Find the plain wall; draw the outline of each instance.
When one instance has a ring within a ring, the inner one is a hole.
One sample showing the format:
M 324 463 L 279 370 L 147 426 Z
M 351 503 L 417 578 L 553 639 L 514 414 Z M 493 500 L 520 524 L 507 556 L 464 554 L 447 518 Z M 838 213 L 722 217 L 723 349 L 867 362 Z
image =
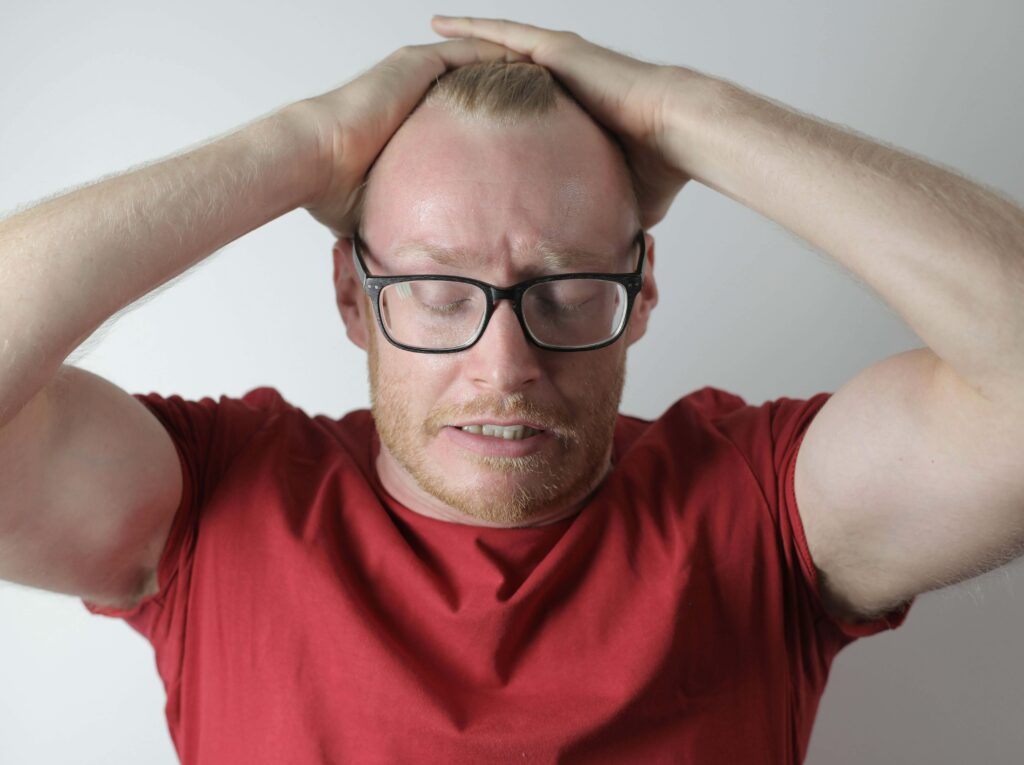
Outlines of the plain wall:
M 938 161 L 1021 200 L 1024 196 L 1024 152 L 1020 140 L 1024 103 L 1024 5 L 1014 0 L 975 2 L 680 2 L 456 2 L 437 8 L 410 0 L 251 2 L 212 0 L 168 4 L 3 2 L 0 6 L 0 213 L 7 214 L 35 200 L 202 142 L 285 104 L 339 85 L 404 43 L 432 41 L 431 12 L 503 16 L 570 30 L 638 57 L 697 68 Z M 708 384 L 734 391 L 753 403 L 835 390 L 864 367 L 922 343 L 870 289 L 775 224 L 706 188 L 692 184 L 682 192 L 667 220 L 655 228 L 661 301 L 647 337 L 631 351 L 623 412 L 654 418 L 681 395 Z M 307 412 L 337 415 L 368 404 L 364 354 L 348 343 L 332 300 L 330 235 L 300 209 L 246 236 L 97 334 L 78 363 L 131 391 L 198 396 L 239 395 L 257 385 L 272 385 Z M 1020 565 L 1014 564 L 979 580 L 919 598 L 902 629 L 858 642 L 838 655 L 806 760 L 813 764 L 1020 762 L 1024 756 L 1024 664 L 1019 657 L 1024 615 L 1015 591 L 1024 586 Z M 89 615 L 77 599 L 0 583 L 0 763 L 176 763 L 163 715 L 164 697 L 149 644 L 120 621 Z

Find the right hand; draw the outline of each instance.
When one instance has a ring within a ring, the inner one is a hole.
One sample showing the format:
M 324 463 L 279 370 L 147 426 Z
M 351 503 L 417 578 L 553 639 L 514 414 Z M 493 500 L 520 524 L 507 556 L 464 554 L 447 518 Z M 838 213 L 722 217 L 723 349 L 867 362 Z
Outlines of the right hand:
M 446 71 L 475 62 L 489 60 L 524 61 L 527 57 L 496 44 L 478 40 L 455 40 L 433 44 L 406 46 L 396 51 L 365 73 L 337 89 L 295 104 L 312 117 L 317 134 L 319 155 L 317 167 L 323 171 L 318 194 L 305 207 L 315 219 L 327 226 L 339 237 L 351 236 L 356 223 L 354 217 L 357 192 L 376 157 L 435 80 Z
M 678 150 L 684 140 L 670 117 L 681 92 L 692 90 L 691 84 L 708 80 L 702 74 L 680 67 L 657 65 L 632 58 L 592 43 L 572 32 L 560 32 L 506 20 L 434 16 L 434 30 L 445 37 L 491 41 L 528 56 L 530 60 L 547 68 L 568 88 L 592 117 L 616 134 L 623 145 L 637 191 L 642 227 L 649 228 L 664 218 L 674 198 L 691 178 L 683 153 Z

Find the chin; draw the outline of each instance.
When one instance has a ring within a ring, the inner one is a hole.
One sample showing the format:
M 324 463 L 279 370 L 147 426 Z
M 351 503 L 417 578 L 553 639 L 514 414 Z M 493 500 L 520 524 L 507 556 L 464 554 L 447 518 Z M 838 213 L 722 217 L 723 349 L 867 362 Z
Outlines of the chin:
M 522 493 L 514 492 L 488 497 L 475 496 L 467 503 L 448 503 L 455 511 L 468 518 L 503 527 L 518 527 L 530 525 L 538 520 L 548 517 L 557 512 L 558 508 L 550 503 L 538 504 Z
M 522 526 L 566 515 L 570 509 L 582 500 L 595 477 L 588 474 L 552 473 L 550 465 L 526 464 L 506 459 L 497 460 L 488 457 L 479 459 L 491 464 L 478 464 L 467 468 L 464 481 L 452 481 L 453 474 L 419 473 L 414 476 L 422 489 L 461 515 L 492 524 L 504 526 Z

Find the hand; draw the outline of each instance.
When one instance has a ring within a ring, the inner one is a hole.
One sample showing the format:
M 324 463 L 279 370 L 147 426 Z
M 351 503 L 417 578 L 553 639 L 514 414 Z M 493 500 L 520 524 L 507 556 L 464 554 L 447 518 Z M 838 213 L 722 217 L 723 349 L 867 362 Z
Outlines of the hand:
M 406 46 L 396 51 L 365 73 L 341 87 L 293 106 L 311 118 L 317 135 L 319 156 L 318 168 L 323 168 L 323 179 L 319 181 L 320 192 L 305 207 L 313 216 L 340 237 L 352 235 L 355 223 L 354 216 L 359 189 L 372 163 L 436 78 L 448 70 L 479 61 L 498 59 L 517 61 L 527 58 L 498 45 L 479 40 L 457 40 L 426 45 Z
M 642 225 L 646 228 L 663 219 L 677 193 L 692 178 L 682 169 L 682 163 L 672 156 L 669 117 L 670 99 L 681 79 L 688 75 L 700 76 L 683 68 L 654 65 L 631 58 L 596 45 L 571 32 L 557 32 L 515 22 L 500 20 L 435 16 L 432 21 L 433 30 L 446 37 L 472 38 L 493 42 L 529 57 L 532 61 L 549 69 L 593 117 L 618 136 L 625 150 L 637 187 Z

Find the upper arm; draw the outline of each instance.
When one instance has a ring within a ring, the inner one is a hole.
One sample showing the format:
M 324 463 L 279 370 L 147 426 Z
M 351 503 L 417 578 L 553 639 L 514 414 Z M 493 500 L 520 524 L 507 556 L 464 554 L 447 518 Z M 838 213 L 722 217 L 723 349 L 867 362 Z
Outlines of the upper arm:
M 32 586 L 79 596 L 101 605 L 129 606 L 142 597 L 154 584 L 156 567 L 182 494 L 183 479 L 175 448 L 165 428 L 141 403 L 115 385 L 88 372 L 67 366 L 0 431 L 0 578 Z
M 981 573 L 1018 555 L 1024 542 L 1024 421 L 1020 413 L 993 405 L 964 382 L 928 348 L 895 355 L 861 372 L 832 396 L 808 427 L 795 466 L 794 489 L 810 552 L 821 575 L 826 603 L 835 614 L 847 617 L 880 615 L 922 593 Z

